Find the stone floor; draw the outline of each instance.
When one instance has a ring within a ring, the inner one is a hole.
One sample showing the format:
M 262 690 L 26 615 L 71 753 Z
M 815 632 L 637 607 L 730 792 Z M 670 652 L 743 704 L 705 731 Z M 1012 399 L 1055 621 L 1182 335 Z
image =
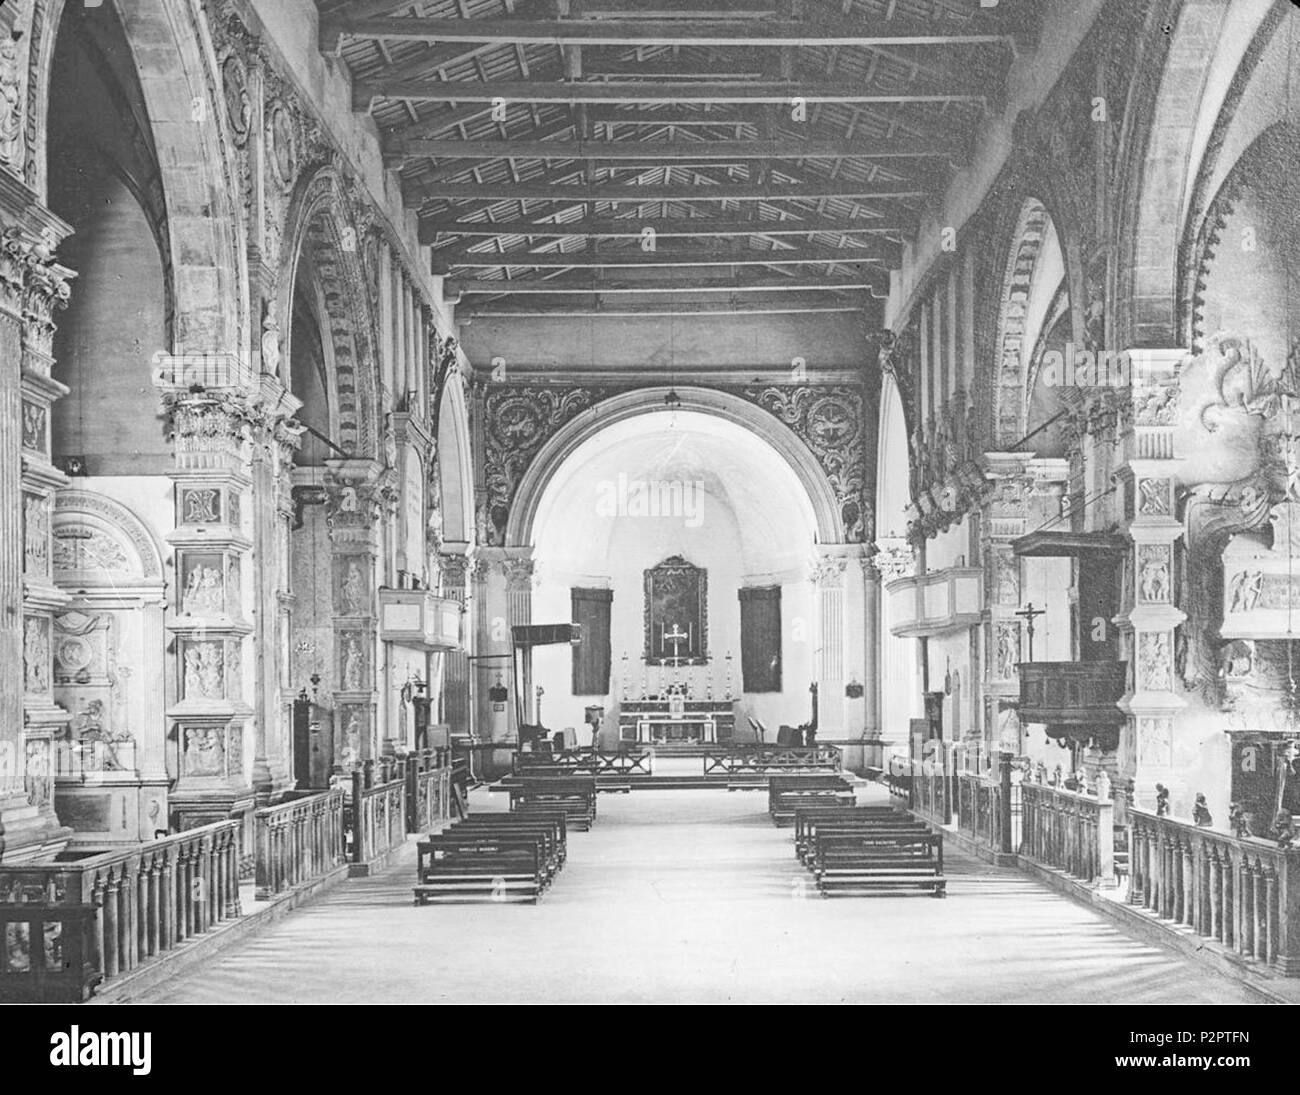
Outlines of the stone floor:
M 931 1002 L 1259 1002 L 1247 988 L 1164 950 L 1133 941 L 1101 917 L 1014 871 L 950 855 L 948 899 L 923 896 L 824 900 L 811 891 L 792 853 L 791 830 L 773 828 L 766 814 L 766 794 L 707 790 L 642 792 L 602 797 L 594 830 L 570 835 L 568 861 L 540 905 L 412 906 L 413 844 L 395 866 L 375 877 L 348 881 L 202 968 L 163 983 L 137 999 L 143 1002 L 493 1002 L 497 1001 L 724 1002 L 792 1001 Z M 474 791 L 473 809 L 505 809 L 505 795 Z

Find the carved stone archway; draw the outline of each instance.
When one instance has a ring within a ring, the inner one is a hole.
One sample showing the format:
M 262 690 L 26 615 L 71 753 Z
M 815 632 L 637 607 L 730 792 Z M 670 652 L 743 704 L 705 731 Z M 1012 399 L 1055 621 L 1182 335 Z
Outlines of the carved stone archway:
M 531 543 L 538 506 L 552 477 L 577 447 L 613 423 L 632 417 L 663 411 L 668 388 L 644 388 L 589 401 L 542 444 L 523 471 L 510 498 L 509 513 L 505 528 L 505 545 L 525 546 Z M 677 388 L 678 410 L 703 412 L 741 425 L 769 444 L 788 463 L 808 495 L 816 520 L 818 542 L 836 545 L 845 541 L 844 503 L 814 453 L 789 426 L 782 425 L 779 418 L 736 394 L 701 388 Z
M 211 65 L 213 53 L 204 6 L 197 0 L 151 5 L 110 0 L 129 44 L 148 113 L 162 184 L 175 315 L 185 318 L 173 331 L 174 352 L 234 352 L 241 348 L 241 334 L 246 330 L 247 270 L 236 205 L 240 189 L 235 168 L 226 150 L 234 147 L 218 77 Z M 67 0 L 33 0 L 29 23 L 26 123 L 22 150 L 24 182 L 41 197 L 46 193 L 46 144 L 49 85 L 58 30 Z
M 281 279 L 275 313 L 279 332 L 290 332 L 295 280 L 300 267 L 309 263 L 313 275 L 322 325 L 322 341 L 328 343 L 333 391 L 329 392 L 331 407 L 337 407 L 338 444 L 351 457 L 376 456 L 380 443 L 376 329 L 366 273 L 360 255 L 362 232 L 349 216 L 350 202 L 335 170 L 326 166 L 300 183 L 291 206 L 288 229 L 283 241 L 279 268 L 292 273 Z

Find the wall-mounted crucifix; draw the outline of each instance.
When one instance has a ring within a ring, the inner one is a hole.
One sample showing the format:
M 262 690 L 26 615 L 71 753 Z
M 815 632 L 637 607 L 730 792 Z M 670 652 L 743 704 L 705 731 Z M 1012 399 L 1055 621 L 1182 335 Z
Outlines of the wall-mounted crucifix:
M 1026 622 L 1027 652 L 1027 661 L 1031 662 L 1035 659 L 1033 653 L 1034 621 L 1037 617 L 1046 614 L 1046 610 L 1036 609 L 1031 601 L 1025 609 L 1019 610 L 1014 614 L 1018 617 L 1023 618 Z

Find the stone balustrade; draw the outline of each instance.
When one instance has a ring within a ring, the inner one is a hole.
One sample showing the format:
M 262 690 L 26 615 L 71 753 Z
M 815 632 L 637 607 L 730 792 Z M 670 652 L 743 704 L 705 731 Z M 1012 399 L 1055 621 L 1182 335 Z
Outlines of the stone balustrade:
M 1132 841 L 1132 884 L 1129 901 L 1223 946 L 1243 959 L 1269 967 L 1286 976 L 1300 976 L 1300 849 L 1282 849 L 1272 842 L 1253 837 L 1239 838 L 1134 808 L 1130 810 Z M 1294 881 L 1291 876 L 1293 863 L 1298 871 Z
M 1110 800 L 1043 784 L 1025 782 L 1020 785 L 1022 825 L 1019 855 L 1044 866 L 1056 869 L 1084 882 L 1097 882 L 1104 888 L 1115 887 L 1114 852 L 1114 805 Z
M 344 861 L 344 819 L 346 792 L 337 788 L 257 810 L 254 816 L 256 839 L 256 898 L 266 900 L 278 893 L 328 873 Z
M 85 999 L 97 984 L 106 983 L 242 914 L 238 886 L 239 822 L 225 821 L 182 832 L 129 849 L 55 862 L 0 866 L 0 928 L 5 946 L 0 953 L 0 1000 L 72 1001 Z

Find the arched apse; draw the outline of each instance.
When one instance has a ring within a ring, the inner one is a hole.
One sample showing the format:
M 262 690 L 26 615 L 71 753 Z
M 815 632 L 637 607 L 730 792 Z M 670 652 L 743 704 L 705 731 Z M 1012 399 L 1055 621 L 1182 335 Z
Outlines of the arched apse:
M 98 6 L 56 0 L 37 7 L 30 29 L 29 113 L 33 118 L 51 119 L 59 92 L 54 76 L 59 40 L 70 31 L 107 41 L 117 32 L 126 46 L 121 60 L 135 73 L 161 187 L 159 198 L 165 209 L 163 255 L 175 257 L 168 269 L 169 314 L 178 318 L 168 333 L 171 352 L 240 351 L 247 343 L 247 270 L 238 205 L 242 189 L 228 152 L 233 146 L 200 0 L 150 4 L 113 0 Z M 53 202 L 53 164 L 46 148 L 54 127 L 48 125 L 29 128 L 26 182 Z
M 335 171 L 327 166 L 300 183 L 288 216 L 290 226 L 282 245 L 281 268 L 295 272 L 280 284 L 274 323 L 280 332 L 289 331 L 288 359 L 292 363 L 292 320 L 299 276 L 309 269 L 316 288 L 314 297 L 327 359 L 331 362 L 336 405 L 331 438 L 349 456 L 376 456 L 379 444 L 379 385 L 377 371 L 377 331 L 367 279 L 361 262 L 358 227 L 349 220 L 349 205 Z
M 843 543 L 844 531 L 839 504 L 825 475 L 804 443 L 771 415 L 736 396 L 710 389 L 676 388 L 679 413 L 696 412 L 743 427 L 778 452 L 802 486 L 813 508 L 817 542 L 824 544 Z M 663 411 L 668 388 L 645 388 L 608 398 L 577 416 L 547 441 L 524 473 L 512 504 L 506 531 L 506 544 L 520 546 L 531 544 L 538 506 L 551 477 L 578 446 L 604 429 L 622 420 Z
M 61 259 L 77 271 L 69 303 L 55 333 L 53 377 L 70 389 L 52 408 L 53 456 L 83 474 L 102 476 L 164 472 L 171 467 L 171 451 L 152 392 L 152 358 L 172 345 L 173 309 L 167 212 L 150 119 L 125 35 L 112 13 L 90 20 L 71 8 L 59 34 L 54 58 L 47 147 L 51 162 L 49 206 L 75 230 L 62 247 Z
M 903 400 L 892 374 L 884 375 L 881 392 L 876 491 L 877 553 L 875 561 L 884 583 L 913 574 L 913 552 L 906 538 L 909 518 L 909 436 Z M 909 720 L 921 714 L 921 683 L 918 675 L 917 640 L 892 635 L 891 598 L 886 587 L 881 599 L 880 714 L 882 739 L 895 746 L 904 746 L 908 740 Z
M 609 708 L 623 696 L 641 692 L 643 671 L 652 691 L 666 685 L 672 669 L 642 665 L 646 628 L 645 572 L 678 555 L 707 574 L 707 606 L 705 621 L 710 665 L 689 670 L 691 694 L 723 696 L 728 670 L 737 696 L 737 736 L 750 738 L 745 715 L 752 715 L 773 731 L 782 723 L 799 724 L 808 718 L 808 684 L 815 679 L 815 602 L 809 575 L 818 522 L 811 497 L 783 454 L 746 427 L 699 411 L 668 411 L 660 404 L 657 411 L 620 418 L 601 427 L 572 447 L 548 476 L 530 523 L 536 568 L 531 617 L 538 623 L 570 620 L 573 589 L 610 591 L 610 691 L 600 697 L 573 694 L 572 653 L 566 646 L 534 650 L 533 681 L 544 688 L 547 725 L 581 727 L 585 704 L 600 702 Z M 749 587 L 773 591 L 780 604 L 780 690 L 743 693 L 740 622 L 740 591 Z

